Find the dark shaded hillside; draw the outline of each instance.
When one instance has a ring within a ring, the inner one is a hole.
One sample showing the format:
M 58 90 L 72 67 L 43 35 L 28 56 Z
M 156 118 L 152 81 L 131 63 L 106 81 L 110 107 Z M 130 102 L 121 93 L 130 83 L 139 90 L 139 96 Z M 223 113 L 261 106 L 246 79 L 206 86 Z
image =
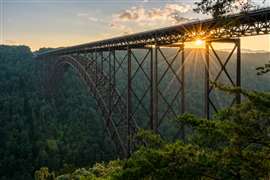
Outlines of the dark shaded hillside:
M 67 78 L 61 83 L 61 88 L 54 98 L 44 98 L 40 93 L 41 82 L 40 77 L 41 68 L 40 63 L 32 59 L 32 53 L 28 47 L 21 46 L 15 47 L 1 46 L 0 49 L 0 150 L 0 179 L 17 179 L 31 180 L 33 177 L 33 172 L 41 166 L 47 166 L 56 170 L 64 168 L 73 168 L 91 164 L 97 161 L 104 160 L 110 158 L 111 154 L 104 145 L 103 129 L 99 114 L 96 111 L 94 99 L 88 95 L 86 88 L 72 71 L 66 73 Z

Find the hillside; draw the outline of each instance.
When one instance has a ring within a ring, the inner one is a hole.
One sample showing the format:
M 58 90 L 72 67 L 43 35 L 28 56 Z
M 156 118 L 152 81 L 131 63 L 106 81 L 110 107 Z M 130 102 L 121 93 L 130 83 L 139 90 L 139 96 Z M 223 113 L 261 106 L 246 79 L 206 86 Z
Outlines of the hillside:
M 64 168 L 71 169 L 91 164 L 97 161 L 104 160 L 112 158 L 111 148 L 105 148 L 102 123 L 100 121 L 100 115 L 97 113 L 94 99 L 88 95 L 87 90 L 75 74 L 71 71 L 67 73 L 58 94 L 53 97 L 44 97 L 41 90 L 42 79 L 40 74 L 42 70 L 40 62 L 33 60 L 32 53 L 28 47 L 22 46 L 18 47 L 0 46 L 0 53 L 0 129 L 1 141 L 0 153 L 0 179 L 19 180 L 31 180 L 35 170 L 42 166 L 47 166 L 55 170 L 59 170 Z

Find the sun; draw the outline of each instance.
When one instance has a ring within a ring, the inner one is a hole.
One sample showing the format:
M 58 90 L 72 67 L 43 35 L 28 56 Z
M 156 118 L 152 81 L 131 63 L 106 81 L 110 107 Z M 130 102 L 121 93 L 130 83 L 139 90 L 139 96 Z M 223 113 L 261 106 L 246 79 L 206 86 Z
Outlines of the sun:
M 204 49 L 206 44 L 206 41 L 198 38 L 199 39 L 197 39 L 193 41 L 187 42 L 185 43 L 185 47 L 193 49 Z
M 201 47 L 206 43 L 202 40 L 200 38 L 199 40 L 198 38 L 195 42 L 195 45 Z

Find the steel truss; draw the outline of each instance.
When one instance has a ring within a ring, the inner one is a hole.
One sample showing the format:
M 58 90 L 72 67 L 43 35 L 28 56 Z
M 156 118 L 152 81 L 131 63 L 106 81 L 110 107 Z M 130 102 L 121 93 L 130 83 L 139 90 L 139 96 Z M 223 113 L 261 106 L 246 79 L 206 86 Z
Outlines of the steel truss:
M 164 130 L 162 127 L 166 119 L 172 119 L 185 112 L 185 79 L 184 77 L 185 73 L 184 62 L 185 64 L 184 49 L 184 44 L 179 45 L 175 45 L 167 47 L 157 46 L 154 47 L 155 54 L 154 69 L 154 104 L 155 108 L 153 112 L 155 119 L 154 119 L 156 131 L 162 134 Z M 175 50 L 168 56 L 168 51 L 166 54 L 166 50 L 170 50 L 171 49 Z
M 205 104 L 205 108 L 204 113 L 205 111 L 205 117 L 209 119 L 212 113 L 211 109 L 213 109 L 215 113 L 216 111 L 217 113 L 218 109 L 217 105 L 211 98 L 211 93 L 212 95 L 215 88 L 213 87 L 220 81 L 218 81 L 223 73 L 224 73 L 226 78 L 230 81 L 228 85 L 232 87 L 241 87 L 241 50 L 240 39 L 222 39 L 224 40 L 208 41 L 206 42 L 205 61 L 205 101 L 204 99 Z M 229 53 L 228 57 L 223 62 L 222 60 L 215 49 L 212 43 L 227 43 L 235 45 Z M 232 58 L 235 51 L 236 53 L 236 60 L 235 67 L 236 65 L 235 75 L 233 76 L 227 71 L 226 67 L 231 60 L 232 62 Z M 241 96 L 240 94 L 236 94 L 232 101 L 231 103 L 230 101 L 230 106 L 234 105 L 235 103 L 240 104 L 241 102 Z M 216 74 L 211 74 L 211 69 L 210 65 L 216 64 L 213 62 L 217 62 L 217 63 L 220 68 Z M 210 57 L 210 53 L 212 52 L 214 57 L 211 59 Z M 235 77 L 235 80 L 233 80 L 233 77 Z M 210 62 L 212 59 L 211 63 Z M 210 76 L 212 75 L 213 77 Z
M 206 118 L 210 118 L 211 114 L 219 109 L 218 102 L 213 97 L 216 91 L 212 83 L 219 83 L 223 73 L 229 82 L 228 84 L 235 87 L 241 87 L 241 49 L 239 37 L 246 36 L 253 36 L 265 34 L 270 34 L 270 8 L 249 12 L 245 14 L 238 14 L 219 19 L 204 20 L 152 31 L 75 46 L 67 48 L 63 48 L 39 54 L 35 57 L 49 61 L 44 78 L 46 82 L 44 86 L 49 92 L 53 92 L 64 73 L 67 65 L 71 66 L 77 71 L 81 78 L 85 83 L 92 95 L 96 98 L 97 106 L 103 117 L 103 122 L 106 132 L 113 142 L 120 157 L 125 157 L 129 156 L 139 142 L 136 141 L 135 134 L 139 128 L 150 129 L 157 133 L 166 134 L 167 120 L 182 114 L 186 111 L 185 83 L 185 66 L 186 62 L 185 58 L 184 43 L 199 38 L 206 40 L 205 65 L 205 75 L 204 110 Z M 213 43 L 227 43 L 235 45 L 225 60 L 223 60 L 214 47 Z M 229 72 L 227 67 L 236 51 L 235 73 Z M 241 97 L 239 93 L 230 101 L 230 105 L 241 102 Z M 185 126 L 177 133 L 176 137 L 185 138 Z M 218 72 L 213 72 L 215 63 L 219 68 Z
M 73 67 L 79 74 L 87 86 L 94 97 L 96 97 L 97 105 L 104 119 L 104 125 L 107 133 L 111 138 L 115 145 L 117 151 L 121 157 L 126 157 L 130 155 L 137 143 L 134 137 L 139 128 L 150 129 L 161 134 L 166 133 L 163 126 L 166 127 L 167 119 L 172 119 L 185 112 L 186 108 L 185 91 L 185 57 L 184 44 L 175 44 L 177 45 L 163 46 L 156 45 L 151 47 L 131 48 L 127 47 L 126 50 L 94 51 L 90 53 L 69 55 L 56 57 L 58 60 L 51 64 L 49 68 L 47 66 L 47 73 L 51 74 L 51 78 L 46 82 L 52 85 L 46 87 L 52 87 L 56 85 L 64 72 L 67 64 Z M 216 103 L 211 97 L 215 90 L 213 84 L 217 83 L 223 72 L 228 79 L 231 86 L 240 87 L 241 83 L 241 72 L 240 39 L 223 39 L 225 40 L 211 41 L 206 42 L 205 61 L 205 115 L 208 119 L 213 111 L 219 111 Z M 213 43 L 229 43 L 235 45 L 224 62 L 220 57 L 214 48 Z M 233 76 L 227 71 L 226 67 L 231 60 L 236 51 L 236 74 Z M 211 71 L 211 65 L 215 62 L 220 67 L 218 72 L 214 75 Z M 232 105 L 241 101 L 241 97 L 238 93 L 230 104 Z M 180 132 L 177 133 L 177 137 L 185 138 L 185 127 L 183 126 Z M 210 58 L 211 52 L 214 58 Z
M 167 47 L 158 46 L 139 48 L 131 48 L 127 47 L 126 50 L 94 51 L 90 53 L 82 54 L 77 54 L 55 57 L 56 58 L 47 70 L 47 74 L 51 75 L 48 81 L 51 87 L 56 85 L 60 80 L 55 81 L 56 77 L 61 77 L 65 71 L 66 64 L 72 66 L 78 73 L 87 86 L 94 97 L 96 97 L 97 105 L 104 119 L 104 123 L 106 131 L 115 144 L 120 156 L 125 157 L 131 154 L 137 143 L 134 137 L 139 128 L 150 129 L 160 133 L 162 124 L 167 118 L 173 118 L 185 111 L 184 80 L 184 44 Z M 164 48 L 172 48 L 175 52 L 169 57 L 165 55 Z M 171 91 L 168 95 L 168 83 L 173 84 L 175 91 Z

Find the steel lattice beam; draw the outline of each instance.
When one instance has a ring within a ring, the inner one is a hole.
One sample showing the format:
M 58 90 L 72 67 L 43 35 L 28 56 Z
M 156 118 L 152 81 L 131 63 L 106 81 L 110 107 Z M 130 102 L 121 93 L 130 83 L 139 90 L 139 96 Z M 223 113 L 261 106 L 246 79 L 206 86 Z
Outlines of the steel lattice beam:
M 204 104 L 205 117 L 209 119 L 211 114 L 211 109 L 209 108 L 213 108 L 216 113 L 218 109 L 210 96 L 212 92 L 213 94 L 215 84 L 216 84 L 221 76 L 222 73 L 224 73 L 226 77 L 229 81 L 230 82 L 230 86 L 235 87 L 241 87 L 241 52 L 240 39 L 223 39 L 225 40 L 211 41 L 206 41 L 205 66 L 205 106 Z M 212 43 L 229 43 L 234 45 L 233 49 L 230 52 L 228 57 L 226 58 L 224 64 L 221 59 L 217 53 Z M 236 69 L 235 80 L 233 80 L 232 76 L 233 75 L 228 72 L 226 68 L 227 64 L 231 61 L 232 57 L 235 52 L 236 52 Z M 210 78 L 211 66 L 209 65 L 213 64 L 213 61 L 210 62 L 212 59 L 217 61 L 220 68 L 220 69 L 216 76 L 212 79 Z M 237 104 L 241 103 L 241 96 L 239 92 L 235 97 L 231 103 L 231 106 L 237 103 Z M 210 58 L 210 52 L 212 52 L 214 56 L 211 60 Z
M 71 54 L 78 53 L 85 53 L 95 51 L 107 51 L 110 49 L 121 50 L 125 50 L 128 45 L 130 49 L 131 48 L 138 48 L 143 47 L 146 45 L 169 45 L 174 43 L 181 42 L 193 41 L 194 39 L 201 38 L 207 40 L 214 40 L 230 38 L 234 38 L 246 36 L 253 36 L 266 34 L 270 34 L 270 8 L 262 9 L 228 16 L 215 19 L 209 19 L 201 21 L 197 21 L 189 23 L 156 30 L 139 33 L 100 41 L 66 48 L 62 48 L 43 53 L 37 55 L 39 58 L 48 56 L 59 55 Z

